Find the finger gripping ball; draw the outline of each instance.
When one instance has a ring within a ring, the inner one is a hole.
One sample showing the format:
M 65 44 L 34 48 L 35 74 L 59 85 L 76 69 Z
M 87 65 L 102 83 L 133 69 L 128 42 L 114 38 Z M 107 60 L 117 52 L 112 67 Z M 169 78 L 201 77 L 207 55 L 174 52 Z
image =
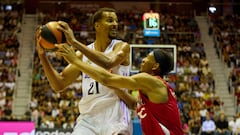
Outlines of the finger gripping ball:
M 51 51 L 55 51 L 56 49 L 55 45 L 53 44 L 65 43 L 66 41 L 66 40 L 65 36 L 63 32 L 57 29 L 57 25 L 58 27 L 59 25 L 56 21 L 52 21 L 50 22 L 49 22 L 44 25 L 43 26 L 41 30 L 40 37 L 40 45 L 45 49 Z

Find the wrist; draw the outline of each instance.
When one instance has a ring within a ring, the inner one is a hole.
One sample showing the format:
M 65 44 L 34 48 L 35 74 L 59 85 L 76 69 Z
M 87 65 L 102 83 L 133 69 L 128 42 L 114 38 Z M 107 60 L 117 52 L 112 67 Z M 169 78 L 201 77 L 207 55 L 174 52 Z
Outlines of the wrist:
M 75 46 L 79 43 L 78 42 L 76 39 L 72 39 L 74 40 L 70 41 L 70 45 Z

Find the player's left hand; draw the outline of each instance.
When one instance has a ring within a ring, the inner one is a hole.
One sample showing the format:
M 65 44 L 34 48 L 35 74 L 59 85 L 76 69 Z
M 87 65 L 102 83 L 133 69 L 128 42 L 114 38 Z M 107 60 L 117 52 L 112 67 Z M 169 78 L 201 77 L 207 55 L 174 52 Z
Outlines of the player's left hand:
M 74 45 L 77 40 L 76 39 L 74 35 L 73 31 L 68 24 L 68 23 L 62 21 L 58 21 L 58 22 L 61 27 L 57 27 L 57 29 L 61 31 L 65 34 L 66 40 L 69 45 Z
M 61 56 L 64 57 L 64 58 L 68 63 L 73 64 L 74 61 L 75 63 L 78 59 L 78 58 L 73 47 L 69 46 L 67 43 L 64 43 L 60 44 L 55 44 L 55 45 L 58 49 L 56 52 L 56 54 Z

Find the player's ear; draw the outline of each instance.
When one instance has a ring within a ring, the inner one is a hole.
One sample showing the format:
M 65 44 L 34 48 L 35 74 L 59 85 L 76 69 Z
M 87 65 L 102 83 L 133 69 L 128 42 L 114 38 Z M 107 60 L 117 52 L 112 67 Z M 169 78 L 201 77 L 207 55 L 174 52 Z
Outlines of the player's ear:
M 157 70 L 159 68 L 160 64 L 158 63 L 154 63 L 156 64 L 153 64 L 152 70 Z
M 94 24 L 94 28 L 97 29 L 98 29 L 99 25 L 99 23 L 97 22 Z

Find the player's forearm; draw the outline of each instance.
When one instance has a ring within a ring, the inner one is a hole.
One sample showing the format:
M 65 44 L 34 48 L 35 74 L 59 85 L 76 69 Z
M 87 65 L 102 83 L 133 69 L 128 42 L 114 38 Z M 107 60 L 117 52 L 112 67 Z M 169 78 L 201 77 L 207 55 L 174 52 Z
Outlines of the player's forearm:
M 106 55 L 101 52 L 92 50 L 93 49 L 90 49 L 85 45 L 77 41 L 75 42 L 74 42 L 73 46 L 80 51 L 86 56 L 89 58 L 87 59 L 89 59 L 96 64 L 106 69 L 112 68 L 108 66 L 111 65 L 111 58 L 107 57 Z
M 131 109 L 136 109 L 137 101 L 138 100 L 127 92 L 123 90 L 115 88 L 112 88 L 116 91 L 115 92 L 121 100 L 123 100 L 126 105 Z
M 62 83 L 58 83 L 62 81 L 60 80 L 59 80 L 57 76 L 59 76 L 56 74 L 59 74 L 51 65 L 49 61 L 45 55 L 46 54 L 41 54 L 43 55 L 39 55 L 39 57 L 41 61 L 42 66 L 45 74 L 49 82 L 49 83 L 53 90 L 57 91 L 57 92 L 62 90 L 63 88 L 62 84 L 61 86 Z
M 77 68 L 83 72 L 87 74 L 92 78 L 100 83 L 104 85 L 108 85 L 107 84 L 108 79 L 106 78 L 111 78 L 112 74 L 106 70 L 102 68 L 96 67 L 94 67 L 88 64 L 83 62 L 80 60 L 73 60 L 75 61 L 71 61 L 72 66 L 73 65 L 77 67 L 75 68 Z

